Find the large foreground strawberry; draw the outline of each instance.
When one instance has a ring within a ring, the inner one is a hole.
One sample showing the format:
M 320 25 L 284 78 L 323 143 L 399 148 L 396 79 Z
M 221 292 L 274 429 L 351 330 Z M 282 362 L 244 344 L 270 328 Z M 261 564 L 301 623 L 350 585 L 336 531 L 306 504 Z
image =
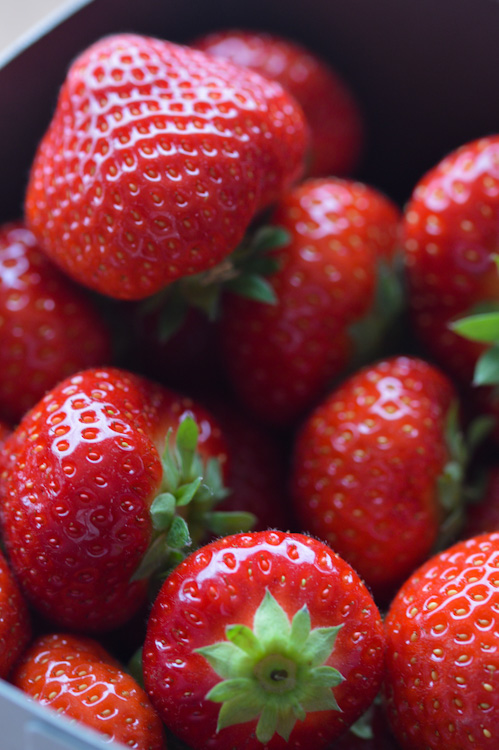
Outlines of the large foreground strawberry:
M 193 553 L 169 576 L 154 603 L 142 656 L 146 691 L 169 728 L 195 750 L 279 748 L 324 748 L 345 731 L 371 704 L 379 688 L 383 673 L 384 635 L 380 615 L 369 592 L 354 571 L 326 545 L 308 536 L 267 531 L 225 537 Z
M 5 464 L 2 482 L 2 523 L 7 552 L 19 582 L 33 605 L 52 621 L 72 630 L 93 632 L 111 629 L 126 621 L 143 604 L 149 578 L 182 558 L 183 550 L 197 544 L 212 531 L 219 534 L 226 530 L 227 515 L 213 512 L 213 505 L 225 495 L 221 481 L 227 456 L 225 442 L 215 421 L 205 410 L 150 381 L 121 370 L 106 368 L 84 371 L 60 383 L 30 412 L 4 444 Z M 241 514 L 237 516 L 235 529 L 240 529 Z
M 391 724 L 403 750 L 441 750 L 453 748 L 461 750 L 494 750 L 498 745 L 499 707 L 499 637 L 497 627 L 499 572 L 499 534 L 492 533 L 458 543 L 427 562 L 406 582 L 395 598 L 386 619 L 387 645 L 386 693 Z
M 138 35 L 117 35 L 103 39 L 89 48 L 73 63 L 61 91 L 55 115 L 37 153 L 27 191 L 26 210 L 28 222 L 50 257 L 80 282 L 114 297 L 133 299 L 145 298 L 175 279 L 213 267 L 237 246 L 255 212 L 276 199 L 301 172 L 307 139 L 302 110 L 279 84 L 193 49 Z
M 166 744 L 162 724 L 144 691 L 97 642 L 87 638 L 56 633 L 39 637 L 23 655 L 16 666 L 11 681 L 34 700 L 71 719 L 79 721 L 105 735 L 108 742 L 119 742 L 133 750 L 165 750 Z

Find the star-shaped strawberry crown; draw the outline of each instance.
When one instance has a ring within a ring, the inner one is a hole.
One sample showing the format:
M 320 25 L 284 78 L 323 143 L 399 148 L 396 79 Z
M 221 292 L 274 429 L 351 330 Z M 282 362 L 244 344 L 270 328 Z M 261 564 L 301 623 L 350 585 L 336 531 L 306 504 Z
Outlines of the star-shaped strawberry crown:
M 228 625 L 226 629 L 226 640 L 197 649 L 222 679 L 205 695 L 207 699 L 221 704 L 218 718 L 217 731 L 233 725 L 258 719 L 256 730 L 257 739 L 263 744 L 268 743 L 276 733 L 288 741 L 297 720 L 303 721 L 309 711 L 341 711 L 332 689 L 345 679 L 338 670 L 326 664 L 333 652 L 337 636 L 342 625 L 312 628 L 309 609 L 305 605 L 295 613 L 291 621 L 285 611 L 267 589 L 254 616 L 253 629 L 241 624 Z

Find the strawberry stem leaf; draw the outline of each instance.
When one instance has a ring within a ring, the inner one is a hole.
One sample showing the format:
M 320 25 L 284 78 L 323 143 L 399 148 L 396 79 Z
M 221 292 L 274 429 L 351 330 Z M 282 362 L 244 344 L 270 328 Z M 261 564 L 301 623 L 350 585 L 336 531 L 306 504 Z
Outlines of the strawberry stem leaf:
M 166 343 L 182 326 L 189 306 L 199 310 L 211 321 L 217 320 L 220 312 L 220 301 L 223 290 L 227 289 L 236 294 L 267 304 L 276 304 L 276 297 L 272 286 L 266 278 L 276 272 L 280 266 L 278 260 L 269 253 L 289 243 L 291 234 L 282 227 L 269 225 L 260 228 L 252 234 L 248 234 L 241 244 L 231 254 L 215 267 L 201 273 L 184 277 L 171 284 L 164 290 L 143 301 L 139 307 L 139 315 L 143 316 L 153 313 L 157 313 L 157 337 L 160 343 Z
M 215 506 L 230 493 L 224 485 L 220 463 L 216 458 L 204 460 L 198 449 L 199 429 L 192 416 L 187 416 L 178 426 L 175 437 L 172 428 L 168 430 L 162 457 L 163 477 L 159 493 L 151 503 L 150 512 L 153 534 L 150 546 L 134 574 L 132 580 L 155 577 L 159 578 L 174 567 L 211 532 L 217 535 L 222 535 L 251 530 L 256 520 L 252 513 L 239 512 L 219 512 L 214 510 Z
M 255 274 L 242 275 L 226 284 L 226 288 L 230 291 L 241 296 L 260 302 L 273 305 L 277 304 L 277 298 L 274 290 L 269 281 Z
M 494 344 L 480 356 L 475 367 L 473 384 L 477 386 L 494 385 L 499 384 L 499 342 Z
M 438 480 L 438 487 L 439 501 L 443 516 L 436 545 L 435 551 L 443 549 L 448 546 L 457 536 L 465 521 L 465 507 L 475 494 L 473 487 L 465 486 L 465 480 L 470 460 L 479 445 L 488 435 L 495 425 L 495 419 L 488 417 L 479 417 L 471 423 L 466 436 L 464 436 L 459 423 L 459 410 L 457 402 L 453 402 L 446 417 L 445 438 L 449 453 L 449 458 Z
M 213 511 L 204 515 L 206 526 L 212 533 L 218 536 L 226 536 L 241 532 L 246 532 L 252 529 L 256 523 L 256 519 L 255 515 L 249 512 L 241 511 L 228 512 L 218 511 Z
M 309 612 L 306 605 L 295 613 L 292 620 L 267 589 L 253 619 L 253 628 L 240 624 L 226 626 L 226 640 L 196 650 L 222 679 L 206 694 L 206 699 L 222 704 L 218 716 L 217 733 L 226 727 L 258 719 L 256 730 L 257 739 L 266 745 L 276 733 L 288 742 L 296 722 L 304 720 L 308 711 L 341 711 L 332 690 L 345 679 L 338 670 L 324 662 L 329 661 L 342 625 L 311 629 Z
M 399 259 L 395 258 L 392 263 L 382 260 L 377 263 L 376 284 L 372 304 L 363 317 L 353 322 L 349 327 L 349 332 L 354 344 L 354 361 L 351 365 L 355 368 L 365 363 L 379 350 L 383 341 L 394 322 L 398 320 L 403 309 L 405 298 Z
M 175 497 L 170 493 L 160 493 L 154 500 L 151 506 L 150 512 L 154 530 L 162 531 L 170 527 L 175 512 L 176 502 Z
M 479 314 L 471 315 L 452 322 L 448 325 L 452 330 L 465 338 L 478 342 L 487 343 L 493 343 L 499 340 L 499 312 L 488 312 Z
M 179 550 L 187 546 L 190 546 L 192 542 L 189 531 L 189 528 L 185 520 L 180 516 L 175 516 L 168 532 L 166 539 L 167 543 L 170 548 L 179 549 Z

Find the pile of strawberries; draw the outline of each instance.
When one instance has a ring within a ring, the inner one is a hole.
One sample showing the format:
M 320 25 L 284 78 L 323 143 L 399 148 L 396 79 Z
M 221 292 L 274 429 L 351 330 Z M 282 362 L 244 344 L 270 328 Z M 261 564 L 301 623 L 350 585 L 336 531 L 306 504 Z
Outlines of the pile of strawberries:
M 344 82 L 323 61 L 293 42 L 263 33 L 227 31 L 197 39 L 189 47 L 127 33 L 99 40 L 73 62 L 59 96 L 56 111 L 37 152 L 26 189 L 25 215 L 0 228 L 0 380 L 1 450 L 0 675 L 43 704 L 136 750 L 186 746 L 195 750 L 314 748 L 431 750 L 499 747 L 499 471 L 496 466 L 499 360 L 499 134 L 462 145 L 421 178 L 405 208 L 351 177 L 363 153 L 364 125 L 358 105 Z

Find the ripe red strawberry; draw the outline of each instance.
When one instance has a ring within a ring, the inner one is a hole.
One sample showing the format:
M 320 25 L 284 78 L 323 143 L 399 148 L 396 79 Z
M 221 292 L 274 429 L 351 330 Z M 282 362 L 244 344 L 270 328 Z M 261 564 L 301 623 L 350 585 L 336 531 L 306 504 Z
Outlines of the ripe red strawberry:
M 306 743 L 322 749 L 342 733 L 371 704 L 379 688 L 383 671 L 384 635 L 380 615 L 368 591 L 353 570 L 327 546 L 308 536 L 267 531 L 221 538 L 188 557 L 166 580 L 153 606 L 143 652 L 143 669 L 146 689 L 161 717 L 176 735 L 194 749 L 213 750 L 217 748 L 303 748 Z
M 215 503 L 225 495 L 220 476 L 227 458 L 226 446 L 217 424 L 203 408 L 147 380 L 121 370 L 105 368 L 81 372 L 58 385 L 27 415 L 3 447 L 8 462 L 3 475 L 2 520 L 6 546 L 14 571 L 32 604 L 51 621 L 80 632 L 108 630 L 126 621 L 144 602 L 148 578 L 165 565 L 177 562 L 185 546 L 197 545 L 210 531 L 223 534 L 225 516 L 212 511 Z
M 241 30 L 222 30 L 197 39 L 192 45 L 208 53 L 251 69 L 268 78 L 279 82 L 287 91 L 293 95 L 302 107 L 311 131 L 309 174 L 315 176 L 337 175 L 348 176 L 353 172 L 359 161 L 364 141 L 364 123 L 357 103 L 349 87 L 326 61 L 298 43 L 270 33 Z
M 499 275 L 496 263 L 497 245 L 497 216 L 499 209 L 499 134 L 466 144 L 450 154 L 420 180 L 405 210 L 404 241 L 410 306 L 416 334 L 435 359 L 454 377 L 465 383 L 471 381 L 476 362 L 483 350 L 483 346 L 466 340 L 448 328 L 450 322 L 476 312 L 496 309 L 499 302 Z
M 3 554 L 0 551 L 0 678 L 7 678 L 14 664 L 29 643 L 31 636 L 31 625 L 27 606 Z
M 144 691 L 97 642 L 90 639 L 57 633 L 39 637 L 25 653 L 16 667 L 11 679 L 12 683 L 40 703 L 105 735 L 109 742 L 119 742 L 136 750 L 165 750 L 166 744 L 162 723 Z
M 358 183 L 334 179 L 307 181 L 289 192 L 278 205 L 271 222 L 288 232 L 289 239 L 282 247 L 269 253 L 278 265 L 278 270 L 268 277 L 276 297 L 274 306 L 230 294 L 226 295 L 220 324 L 222 352 L 233 387 L 240 398 L 260 418 L 269 423 L 286 424 L 294 422 L 317 401 L 332 381 L 379 343 L 380 332 L 393 312 L 391 291 L 389 270 L 397 245 L 399 212 L 394 204 L 374 189 Z
M 429 560 L 406 582 L 393 601 L 385 623 L 388 642 L 387 652 L 386 691 L 390 722 L 401 746 L 406 750 L 457 748 L 461 750 L 496 748 L 499 722 L 499 634 L 496 626 L 497 618 L 499 575 L 499 534 L 494 533 L 473 538 L 455 545 Z
M 456 394 L 450 381 L 434 367 L 416 358 L 396 357 L 369 366 L 352 376 L 320 404 L 304 423 L 296 439 L 292 478 L 292 490 L 297 514 L 302 528 L 324 540 L 353 566 L 378 596 L 385 597 L 425 560 L 435 544 L 442 524 L 448 524 L 452 528 L 460 509 L 464 451 L 455 418 Z
M 20 222 L 3 225 L 0 229 L 0 413 L 7 421 L 15 423 L 51 388 L 67 376 L 84 368 L 109 362 L 111 358 L 110 338 L 103 321 L 80 290 L 73 286 L 46 257 L 37 244 L 34 235 Z
M 280 85 L 196 50 L 155 39 L 134 35 L 117 35 L 103 39 L 89 48 L 73 63 L 60 94 L 56 112 L 35 159 L 27 192 L 26 211 L 28 222 L 50 257 L 80 282 L 113 297 L 139 299 L 150 295 L 174 280 L 213 267 L 237 246 L 255 212 L 278 198 L 283 190 L 300 174 L 306 145 L 306 129 L 301 109 Z

